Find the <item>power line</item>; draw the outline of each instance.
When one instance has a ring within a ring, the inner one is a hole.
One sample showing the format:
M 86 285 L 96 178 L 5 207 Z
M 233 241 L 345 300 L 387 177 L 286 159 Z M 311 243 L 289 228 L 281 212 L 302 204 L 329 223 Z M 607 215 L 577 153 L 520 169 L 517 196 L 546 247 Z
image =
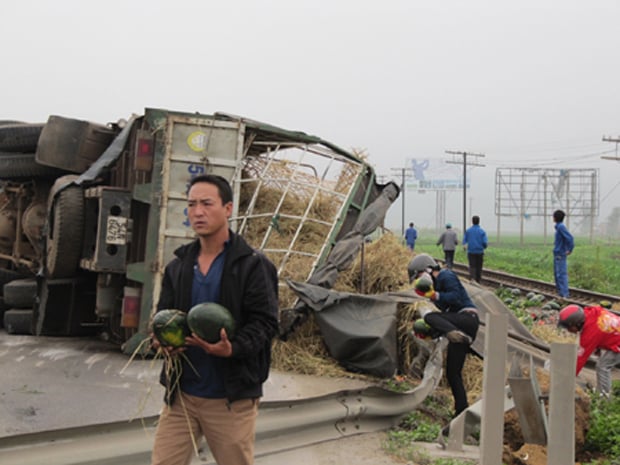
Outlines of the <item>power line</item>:
M 590 159 L 600 158 L 601 155 L 618 152 L 615 150 L 604 150 L 598 152 L 592 153 L 571 155 L 571 156 L 559 158 L 558 157 L 545 159 L 544 158 L 526 159 L 521 159 L 517 162 L 507 163 L 506 162 L 494 159 L 489 159 L 488 164 L 493 166 L 500 165 L 508 167 L 513 166 L 523 166 L 521 165 L 534 166 L 557 165 L 575 161 L 584 162 Z
M 608 137 L 603 136 L 602 140 L 605 142 L 612 142 L 616 144 L 615 151 L 615 157 L 601 157 L 601 159 L 610 160 L 620 161 L 618 157 L 618 143 L 620 143 L 620 137 L 616 138 Z

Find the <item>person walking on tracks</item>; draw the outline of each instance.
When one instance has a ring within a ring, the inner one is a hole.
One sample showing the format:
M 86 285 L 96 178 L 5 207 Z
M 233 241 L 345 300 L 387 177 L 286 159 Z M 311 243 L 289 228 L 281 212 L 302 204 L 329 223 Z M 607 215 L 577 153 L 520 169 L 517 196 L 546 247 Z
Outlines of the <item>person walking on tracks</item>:
M 579 344 L 576 373 L 578 375 L 592 353 L 596 350 L 601 350 L 596 367 L 597 391 L 605 397 L 609 397 L 611 393 L 612 378 L 611 373 L 613 367 L 620 363 L 620 316 L 600 306 L 582 306 L 572 304 L 563 308 L 559 313 L 558 326 L 574 334 L 579 334 Z
M 556 210 L 553 214 L 553 220 L 555 224 L 555 235 L 553 252 L 554 262 L 554 276 L 557 294 L 564 299 L 569 296 L 567 258 L 572 252 L 574 248 L 574 240 L 563 221 L 566 215 L 564 211 L 560 210 Z
M 437 246 L 441 245 L 444 253 L 444 258 L 446 265 L 448 269 L 453 269 L 455 251 L 458 244 L 459 243 L 457 234 L 452 228 L 451 223 L 446 223 L 446 230 L 442 232 L 438 239 L 436 244 Z
M 480 284 L 484 258 L 484 252 L 488 245 L 487 235 L 484 229 L 479 225 L 480 221 L 480 217 L 476 215 L 472 217 L 472 226 L 466 230 L 463 239 L 463 246 L 467 253 L 469 268 L 469 273 L 470 279 Z
M 412 252 L 413 252 L 415 248 L 415 244 L 418 237 L 418 233 L 415 227 L 413 222 L 412 221 L 409 225 L 409 226 L 405 232 L 405 236 L 406 244 L 407 248 Z
M 230 311 L 236 326 L 234 337 L 230 337 L 222 327 L 219 342 L 210 343 L 193 334 L 185 339 L 185 346 L 171 351 L 184 351 L 178 359 L 182 366 L 181 370 L 166 357 L 162 374 L 162 383 L 166 389 L 164 406 L 156 429 L 151 465 L 187 465 L 191 460 L 195 442 L 201 434 L 206 438 L 208 446 L 218 465 L 250 465 L 254 463 L 255 426 L 263 383 L 268 378 L 271 356 L 271 342 L 278 330 L 278 281 L 276 268 L 264 255 L 255 250 L 240 236 L 229 229 L 228 222 L 233 210 L 233 193 L 228 181 L 220 176 L 208 174 L 191 178 L 188 193 L 188 219 L 198 239 L 178 248 L 164 273 L 157 310 L 174 309 L 186 311 L 201 302 L 218 302 Z M 154 340 L 154 348 L 160 347 L 159 341 Z
M 431 311 L 421 315 L 428 326 L 438 335 L 445 336 L 449 341 L 446 360 L 446 377 L 454 399 L 455 417 L 468 407 L 467 395 L 462 378 L 462 370 L 471 344 L 476 337 L 479 326 L 478 312 L 470 297 L 455 273 L 447 268 L 441 269 L 435 260 L 428 254 L 418 254 L 408 263 L 408 273 L 410 282 L 414 284 L 414 290 L 418 295 L 428 298 L 441 311 Z M 430 277 L 432 284 L 428 283 Z

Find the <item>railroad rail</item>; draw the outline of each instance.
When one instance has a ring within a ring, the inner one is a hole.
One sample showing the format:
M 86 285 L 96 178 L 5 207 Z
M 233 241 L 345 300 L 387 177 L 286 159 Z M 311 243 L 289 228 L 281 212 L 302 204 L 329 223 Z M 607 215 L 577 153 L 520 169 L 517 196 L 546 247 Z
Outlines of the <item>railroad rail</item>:
M 502 286 L 512 288 L 518 288 L 526 292 L 534 292 L 543 295 L 549 299 L 553 299 L 559 302 L 572 303 L 583 305 L 589 305 L 598 304 L 602 301 L 608 301 L 613 304 L 620 303 L 620 297 L 615 295 L 605 294 L 579 288 L 571 287 L 568 298 L 563 298 L 557 295 L 554 283 L 537 280 L 484 268 L 482 274 L 482 285 L 495 289 Z M 468 265 L 460 263 L 454 263 L 453 271 L 462 278 L 469 279 Z M 438 262 L 443 262 L 443 260 L 438 260 Z

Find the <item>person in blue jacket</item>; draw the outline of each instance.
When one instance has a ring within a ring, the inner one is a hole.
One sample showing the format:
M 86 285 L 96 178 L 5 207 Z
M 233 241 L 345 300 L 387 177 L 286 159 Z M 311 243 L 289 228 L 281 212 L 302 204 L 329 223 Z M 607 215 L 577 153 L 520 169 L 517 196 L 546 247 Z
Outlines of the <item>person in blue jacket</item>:
M 464 249 L 467 253 L 469 268 L 469 273 L 470 279 L 479 283 L 481 282 L 481 277 L 484 258 L 484 252 L 488 245 L 487 233 L 479 226 L 480 220 L 479 216 L 476 215 L 472 217 L 472 226 L 465 231 L 463 242 Z
M 554 262 L 554 276 L 557 294 L 564 299 L 569 296 L 567 264 L 567 256 L 572 253 L 574 246 L 574 240 L 563 221 L 566 215 L 564 211 L 560 210 L 556 210 L 553 214 L 553 218 L 556 230 L 553 250 Z
M 409 227 L 405 232 L 405 236 L 406 244 L 409 250 L 412 251 L 415 249 L 415 243 L 417 239 L 418 235 L 417 231 L 414 227 L 414 223 L 412 221 L 409 225 Z
M 444 336 L 449 342 L 447 349 L 446 364 L 446 377 L 454 399 L 454 418 L 469 406 L 467 396 L 462 377 L 462 371 L 470 346 L 475 339 L 478 331 L 480 322 L 477 308 L 456 274 L 447 268 L 441 269 L 438 263 L 428 254 L 418 254 L 408 263 L 408 273 L 410 281 L 414 286 L 414 290 L 417 295 L 428 298 L 439 311 L 421 311 L 424 322 L 438 335 Z M 421 290 L 418 285 L 419 278 L 425 275 L 432 279 L 432 287 Z

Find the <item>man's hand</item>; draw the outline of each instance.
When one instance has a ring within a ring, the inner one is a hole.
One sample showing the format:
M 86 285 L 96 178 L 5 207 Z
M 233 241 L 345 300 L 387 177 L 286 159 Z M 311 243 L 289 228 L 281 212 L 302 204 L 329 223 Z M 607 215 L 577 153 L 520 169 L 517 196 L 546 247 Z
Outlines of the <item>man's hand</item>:
M 232 356 L 232 346 L 227 336 L 226 330 L 223 327 L 220 332 L 220 340 L 216 343 L 211 344 L 204 340 L 194 333 L 190 336 L 186 337 L 185 341 L 187 346 L 195 346 L 200 347 L 209 354 L 225 358 Z

